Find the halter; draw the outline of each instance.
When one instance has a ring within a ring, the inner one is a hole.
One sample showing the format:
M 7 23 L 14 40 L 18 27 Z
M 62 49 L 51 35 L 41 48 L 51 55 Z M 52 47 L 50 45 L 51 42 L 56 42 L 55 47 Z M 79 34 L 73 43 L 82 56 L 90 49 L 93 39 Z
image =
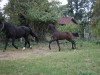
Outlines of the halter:
M 4 28 L 4 22 L 3 25 L 0 31 L 2 31 Z

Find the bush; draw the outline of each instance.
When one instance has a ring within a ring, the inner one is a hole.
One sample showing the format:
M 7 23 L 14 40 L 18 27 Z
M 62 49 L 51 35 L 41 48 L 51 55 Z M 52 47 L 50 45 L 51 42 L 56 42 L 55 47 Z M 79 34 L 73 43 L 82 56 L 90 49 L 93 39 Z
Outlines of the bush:
M 65 25 L 61 26 L 61 25 L 58 26 L 58 30 L 62 31 L 63 32 L 79 32 L 79 26 L 72 24 L 68 24 L 70 25 Z

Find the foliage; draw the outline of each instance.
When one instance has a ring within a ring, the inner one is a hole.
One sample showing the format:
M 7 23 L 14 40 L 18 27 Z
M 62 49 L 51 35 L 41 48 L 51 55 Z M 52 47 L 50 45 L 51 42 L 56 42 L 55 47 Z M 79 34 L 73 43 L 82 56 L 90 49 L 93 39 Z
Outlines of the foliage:
M 70 24 L 66 25 L 62 25 L 64 26 L 59 25 L 58 28 L 60 31 L 65 32 L 79 32 L 79 28 L 78 25 Z
M 39 37 L 42 38 L 42 35 L 44 39 L 45 34 L 44 32 L 46 31 L 48 23 L 56 23 L 56 22 L 58 18 L 60 13 L 57 12 L 58 7 L 59 3 L 60 2 L 54 2 L 56 1 L 50 2 L 47 1 L 49 0 L 9 0 L 9 2 L 7 6 L 5 8 L 5 14 L 7 14 L 10 18 L 9 20 L 12 22 L 16 24 L 20 24 L 19 25 L 21 24 L 19 19 L 19 15 L 17 15 L 21 13 L 26 18 L 28 25 L 31 24 L 34 29 L 34 31 L 36 31 L 39 35 L 40 33 Z
M 93 27 L 92 25 L 93 28 L 93 32 L 94 30 L 95 35 L 100 36 L 100 7 L 99 9 L 100 5 L 100 0 L 96 0 L 96 5 L 95 3 L 94 12 L 93 10 L 94 14 L 92 19 L 92 23 Z
M 61 16 L 70 16 L 71 12 L 69 14 L 69 11 L 70 7 L 69 9 L 68 4 L 64 5 L 63 5 L 59 7 L 59 13 L 61 13 Z
M 100 20 L 99 22 L 97 22 L 95 27 L 93 26 L 92 28 L 94 29 L 92 30 L 94 35 L 96 35 L 96 37 L 100 37 Z
M 99 7 L 100 5 L 100 0 L 96 0 L 96 3 L 94 7 L 94 15 L 98 18 L 96 19 L 100 19 L 98 17 L 100 16 L 99 12 L 100 13 Z
M 40 4 L 40 0 L 39 2 L 37 1 L 36 3 L 32 3 L 34 4 L 30 7 L 32 8 L 29 8 L 28 13 L 28 18 L 29 16 L 32 21 L 36 21 L 37 23 L 37 21 L 44 22 L 50 22 L 48 21 L 52 22 L 57 20 L 58 16 L 56 15 L 58 15 L 57 10 L 56 11 L 54 7 L 56 6 L 53 7 L 50 3 L 47 2 L 49 1 L 43 0 Z M 57 6 L 56 7 L 57 9 Z
M 4 22 L 5 17 L 3 15 L 1 11 L 0 14 L 0 25 L 3 21 Z M 4 40 L 4 33 L 0 31 L 0 40 Z
M 1 11 L 0 13 L 0 23 L 4 21 L 5 17 L 3 15 Z
M 61 9 L 64 16 L 70 16 L 74 17 L 75 21 L 76 19 L 77 21 L 80 26 L 79 29 L 81 35 L 82 33 L 81 37 L 84 38 L 84 32 L 90 33 L 91 30 L 87 31 L 89 32 L 83 30 L 87 30 L 90 29 L 89 26 L 90 28 L 89 24 L 91 17 L 92 19 L 93 13 L 93 8 L 95 1 L 96 0 L 68 0 L 68 5 L 65 5 L 61 7 L 64 9 Z
M 32 21 L 37 21 L 35 22 L 39 21 L 37 22 L 41 21 L 39 22 L 43 21 L 41 22 L 46 22 L 50 20 L 52 23 L 52 21 L 56 21 L 58 16 L 56 15 L 58 14 L 56 10 L 54 10 L 58 8 L 57 7 L 56 5 L 53 5 L 53 3 L 49 3 L 48 0 L 29 0 L 31 1 L 27 0 L 10 0 L 8 4 L 5 8 L 5 12 L 9 17 L 10 15 L 10 20 L 13 19 L 11 20 L 17 19 L 18 21 L 17 17 L 18 19 L 18 14 L 21 13 L 28 19 Z
M 91 14 L 87 14 L 93 11 L 92 10 L 93 8 L 92 7 L 94 4 L 95 0 L 68 0 L 68 5 L 70 9 L 69 12 L 73 14 L 75 18 L 75 19 L 80 20 L 84 19 L 82 18 L 87 18 L 88 17 L 89 18 L 93 15 Z

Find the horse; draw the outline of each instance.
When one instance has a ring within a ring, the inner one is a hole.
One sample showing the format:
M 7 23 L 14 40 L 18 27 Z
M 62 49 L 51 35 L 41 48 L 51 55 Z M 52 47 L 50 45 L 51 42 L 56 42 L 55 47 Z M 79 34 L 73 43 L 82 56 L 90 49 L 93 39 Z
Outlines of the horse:
M 25 43 L 23 49 L 24 50 L 25 49 L 27 44 L 29 45 L 29 48 L 31 48 L 30 43 L 28 39 L 29 34 L 30 35 L 34 38 L 34 36 L 36 40 L 38 43 L 38 38 L 36 34 L 34 33 L 30 27 L 22 26 L 16 26 L 7 22 L 4 22 L 0 23 L 0 33 L 1 31 L 5 33 L 6 37 L 5 43 L 5 47 L 3 51 L 3 53 L 6 49 L 10 38 L 11 40 L 12 38 L 12 44 L 17 50 L 18 48 L 15 44 L 15 39 L 18 39 L 23 37 L 25 39 Z
M 75 33 L 72 33 L 74 37 L 79 37 L 79 34 L 77 32 L 73 32 Z
M 61 49 L 59 44 L 59 40 L 65 40 L 65 39 L 70 42 L 72 43 L 72 49 L 76 49 L 76 43 L 74 39 L 75 37 L 79 37 L 78 33 L 65 32 L 61 32 L 57 30 L 55 26 L 53 24 L 49 24 L 48 27 L 48 29 L 52 31 L 52 35 L 51 38 L 52 38 L 49 42 L 49 49 L 51 50 L 50 44 L 55 41 L 56 41 L 59 48 L 59 52 Z

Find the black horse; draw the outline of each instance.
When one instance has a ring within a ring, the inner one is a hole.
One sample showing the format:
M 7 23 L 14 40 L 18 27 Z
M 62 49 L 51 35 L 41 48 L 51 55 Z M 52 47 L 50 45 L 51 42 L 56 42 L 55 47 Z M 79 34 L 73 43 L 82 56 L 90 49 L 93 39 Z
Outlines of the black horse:
M 6 37 L 5 43 L 5 47 L 3 51 L 5 51 L 7 47 L 9 39 L 12 39 L 12 44 L 17 50 L 18 48 L 14 43 L 16 38 L 17 39 L 23 37 L 25 40 L 25 44 L 23 48 L 24 50 L 28 42 L 29 46 L 29 48 L 30 46 L 31 48 L 30 43 L 28 39 L 29 33 L 32 37 L 36 37 L 34 38 L 38 41 L 37 35 L 34 33 L 33 33 L 31 28 L 30 27 L 22 26 L 16 26 L 6 22 L 2 23 L 0 23 L 0 32 L 3 31 L 5 33 Z
M 61 32 L 57 30 L 55 26 L 53 24 L 49 24 L 48 26 L 48 30 L 49 28 L 52 32 L 52 37 L 50 38 L 52 38 L 50 42 L 49 43 L 49 49 L 51 50 L 50 44 L 55 41 L 56 41 L 59 48 L 59 52 L 60 50 L 59 40 L 64 40 L 65 39 L 72 43 L 72 49 L 75 49 L 76 48 L 76 44 L 74 39 L 75 37 L 79 37 L 78 33 L 65 32 Z

